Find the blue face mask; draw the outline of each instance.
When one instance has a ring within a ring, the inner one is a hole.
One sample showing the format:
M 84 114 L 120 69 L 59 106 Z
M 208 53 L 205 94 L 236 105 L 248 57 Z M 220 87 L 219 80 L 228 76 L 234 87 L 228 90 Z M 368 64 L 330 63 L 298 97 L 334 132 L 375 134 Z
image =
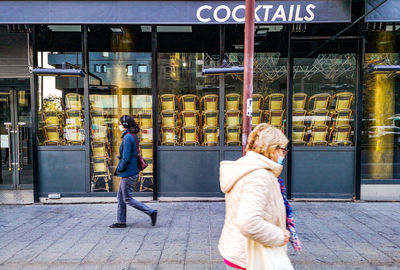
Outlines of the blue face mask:
M 277 163 L 281 165 L 283 165 L 283 162 L 285 158 L 286 157 L 278 155 L 278 159 Z

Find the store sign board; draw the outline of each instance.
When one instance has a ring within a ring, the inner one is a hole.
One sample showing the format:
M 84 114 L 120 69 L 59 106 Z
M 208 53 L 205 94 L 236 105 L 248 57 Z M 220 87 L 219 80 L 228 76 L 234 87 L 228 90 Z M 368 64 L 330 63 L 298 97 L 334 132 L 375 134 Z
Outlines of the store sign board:
M 400 22 L 400 1 L 398 0 L 387 0 L 384 4 L 375 10 L 370 14 L 366 17 L 366 21 L 369 22 Z M 374 7 L 378 6 L 383 0 L 366 0 L 366 12 L 367 12 L 371 11 Z
M 244 24 L 245 1 L 0 1 L 0 23 L 22 23 L 26 24 L 30 23 L 91 24 L 193 24 Z M 256 1 L 255 16 L 256 23 L 313 23 L 336 22 L 351 22 L 351 0 L 314 0 L 278 1 L 268 0 L 266 1 Z

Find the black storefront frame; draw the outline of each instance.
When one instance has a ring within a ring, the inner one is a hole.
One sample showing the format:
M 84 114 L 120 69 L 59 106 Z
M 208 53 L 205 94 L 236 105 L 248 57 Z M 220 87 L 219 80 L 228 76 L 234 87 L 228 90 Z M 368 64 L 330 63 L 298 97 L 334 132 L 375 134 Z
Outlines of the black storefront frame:
M 343 39 L 358 39 L 356 70 L 356 102 L 355 135 L 354 184 L 355 199 L 360 199 L 361 175 L 361 133 L 363 78 L 363 58 L 365 47 L 364 45 L 365 41 L 364 35 L 359 36 L 343 37 Z M 153 160 L 154 186 L 152 196 L 154 200 L 158 199 L 160 194 L 159 185 L 158 151 L 164 147 L 158 145 L 158 96 L 157 73 L 157 25 L 151 25 L 152 31 L 151 36 L 152 50 L 151 48 L 152 62 L 152 100 L 153 104 L 152 108 L 153 112 Z M 37 141 L 38 113 L 37 102 L 38 77 L 31 75 L 31 91 L 33 122 L 33 130 L 32 136 L 33 140 L 34 182 L 34 196 L 35 202 L 39 201 L 40 195 L 44 196 L 48 194 L 41 193 L 39 182 L 39 172 L 40 166 L 38 156 L 38 151 L 41 147 L 38 146 Z M 85 150 L 85 182 L 86 192 L 60 194 L 69 197 L 111 197 L 115 196 L 115 192 L 90 192 L 90 137 L 83 146 L 68 148 L 69 151 L 74 151 Z M 287 63 L 288 69 L 287 82 L 287 135 L 290 140 L 291 136 L 292 119 L 288 116 L 291 115 L 292 107 L 293 87 L 293 67 L 292 41 L 293 37 L 290 29 L 288 32 L 288 58 Z M 82 29 L 82 37 L 81 41 L 82 51 L 82 65 L 87 75 L 89 61 L 87 43 L 88 25 L 81 25 Z M 226 146 L 223 144 L 224 140 L 224 133 L 222 128 L 220 128 L 220 146 L 214 147 L 219 153 L 220 160 L 223 160 L 227 151 L 240 151 L 240 147 Z M 293 165 L 292 150 L 287 159 L 287 194 L 290 199 L 292 196 L 292 169 Z M 38 62 L 37 55 L 35 33 L 37 27 L 33 24 L 31 36 L 32 63 L 36 66 Z M 219 79 L 220 111 L 225 107 L 224 100 L 225 94 L 224 77 L 222 74 Z M 220 38 L 220 60 L 225 53 L 225 26 L 220 24 L 219 40 Z M 89 109 L 89 79 L 86 75 L 84 79 L 84 97 L 85 107 Z M 150 193 L 143 193 L 137 192 L 134 196 L 148 197 Z M 220 113 L 219 125 L 224 124 L 224 116 Z M 85 112 L 85 123 L 90 122 L 89 114 Z M 211 149 L 209 148 L 196 147 L 194 150 L 202 151 Z M 89 125 L 85 125 L 85 134 L 90 134 Z M 65 148 L 61 147 L 52 150 L 68 150 Z M 303 38 L 318 39 L 319 37 L 301 37 Z M 173 150 L 174 147 L 169 147 L 164 150 Z M 50 150 L 51 147 L 45 147 Z

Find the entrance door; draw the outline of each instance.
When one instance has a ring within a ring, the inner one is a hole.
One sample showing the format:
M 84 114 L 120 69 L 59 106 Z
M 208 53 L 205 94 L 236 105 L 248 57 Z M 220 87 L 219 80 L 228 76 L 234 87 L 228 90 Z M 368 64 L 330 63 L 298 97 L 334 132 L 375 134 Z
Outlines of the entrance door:
M 1 153 L 0 189 L 16 190 L 17 189 L 32 189 L 33 179 L 32 153 L 31 136 L 30 94 L 29 89 L 23 90 L 15 86 L 3 91 L 4 87 L 0 87 L 0 123 Z

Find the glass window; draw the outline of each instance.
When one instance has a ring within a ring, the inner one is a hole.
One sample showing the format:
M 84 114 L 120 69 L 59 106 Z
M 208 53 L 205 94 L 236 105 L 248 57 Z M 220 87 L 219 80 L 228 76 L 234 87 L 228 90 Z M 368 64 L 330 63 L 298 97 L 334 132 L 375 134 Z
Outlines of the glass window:
M 91 26 L 88 38 L 89 48 L 89 68 L 98 65 L 105 67 L 104 72 L 90 78 L 89 85 L 91 145 L 91 192 L 117 192 L 120 178 L 113 175 L 119 160 L 119 147 L 122 141 L 121 134 L 119 130 L 119 120 L 122 115 L 132 115 L 140 127 L 139 142 L 141 154 L 150 166 L 140 173 L 138 180 L 134 186 L 134 191 L 151 193 L 153 189 L 153 139 L 151 67 L 152 63 L 151 50 L 151 32 L 144 32 L 142 26 L 121 26 L 122 33 L 113 33 L 108 26 Z M 140 72 L 135 67 L 140 66 L 148 72 Z
M 353 41 L 333 43 L 320 49 L 316 54 L 312 51 L 319 48 L 323 43 L 323 41 L 300 41 L 296 40 L 294 43 L 294 75 L 293 86 L 294 90 L 293 99 L 293 120 L 292 139 L 293 145 L 306 146 L 353 146 L 354 124 L 354 104 L 356 77 L 356 59 L 354 51 L 356 47 Z M 271 99 L 272 104 L 274 99 Z
M 127 64 L 129 65 L 126 65 L 126 72 L 127 76 L 133 76 L 133 66 L 131 64 Z
M 161 51 L 158 55 L 157 59 L 158 71 L 157 69 L 159 108 L 159 145 L 170 146 L 214 146 L 219 145 L 219 81 L 218 76 L 202 76 L 203 67 L 211 67 L 219 65 L 219 26 L 177 26 L 158 28 L 159 46 Z M 179 44 L 173 41 L 179 39 Z
M 85 142 L 84 121 L 83 80 L 81 77 L 74 77 L 62 75 L 52 75 L 48 76 L 39 76 L 38 80 L 39 84 L 38 91 L 38 111 L 39 115 L 38 132 L 38 138 L 40 146 L 64 146 L 83 145 Z M 39 27 L 38 35 L 38 67 L 46 69 L 82 69 L 80 49 L 81 43 L 80 35 L 81 37 L 80 27 L 76 28 L 70 32 L 63 32 L 64 28 L 50 25 Z M 50 36 L 54 38 L 58 42 L 49 42 Z M 67 43 L 63 43 L 68 36 L 69 39 Z
M 400 88 L 400 78 L 396 72 L 366 72 L 364 78 L 363 112 L 362 129 L 362 164 L 361 179 L 400 179 Z M 381 31 L 383 32 L 367 33 L 367 42 L 364 66 L 373 65 L 400 65 L 399 37 L 393 31 Z
M 287 73 L 287 38 L 287 31 L 282 25 L 257 25 L 255 32 L 255 46 L 253 80 L 253 101 L 252 124 L 253 128 L 259 124 L 265 122 L 269 123 L 283 130 L 285 125 L 285 100 Z M 225 145 L 241 145 L 242 111 L 243 79 L 243 75 L 225 75 Z M 235 25 L 233 26 L 226 26 L 226 50 L 225 59 L 229 66 L 243 66 L 244 56 L 243 52 L 244 32 L 244 25 Z

